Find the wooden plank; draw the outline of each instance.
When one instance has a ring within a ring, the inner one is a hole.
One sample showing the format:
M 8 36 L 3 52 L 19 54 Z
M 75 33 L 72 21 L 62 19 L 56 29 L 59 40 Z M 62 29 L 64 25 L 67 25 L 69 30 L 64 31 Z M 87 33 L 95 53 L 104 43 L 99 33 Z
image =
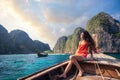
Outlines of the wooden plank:
M 104 60 L 105 60 L 110 64 L 108 65 L 113 65 L 120 66 L 120 60 L 115 58 L 108 55 L 103 54 L 101 53 L 102 56 Z
M 87 74 L 81 77 L 79 76 L 77 76 L 76 80 L 103 80 L 101 76 L 95 75 Z M 104 80 L 120 80 L 118 79 L 108 77 L 104 77 Z
M 102 62 L 107 64 L 112 65 L 120 66 L 120 61 L 113 57 L 100 53 L 99 57 L 101 57 L 101 59 L 102 60 L 103 58 L 103 61 L 102 61 L 98 61 L 101 62 L 102 64 Z M 97 54 L 97 56 L 98 56 L 98 55 Z M 100 59 L 99 59 L 99 60 L 100 60 Z
M 88 55 L 88 61 L 86 62 L 93 63 L 97 63 L 108 64 L 104 59 L 103 61 L 103 57 L 102 59 L 101 54 L 94 54 L 93 57 L 97 60 L 95 61 L 90 61 L 89 58 L 90 60 L 90 55 Z
M 95 54 L 93 55 L 96 60 L 97 58 L 97 61 L 89 61 L 89 60 L 85 62 L 92 63 L 98 63 L 110 65 L 114 65 L 120 67 L 120 60 L 115 58 L 102 53 L 98 53 L 100 54 Z M 88 56 L 88 59 L 90 59 L 90 53 Z
M 98 63 L 106 64 L 110 64 L 105 60 L 104 59 L 100 53 L 98 54 L 96 54 L 98 61 Z

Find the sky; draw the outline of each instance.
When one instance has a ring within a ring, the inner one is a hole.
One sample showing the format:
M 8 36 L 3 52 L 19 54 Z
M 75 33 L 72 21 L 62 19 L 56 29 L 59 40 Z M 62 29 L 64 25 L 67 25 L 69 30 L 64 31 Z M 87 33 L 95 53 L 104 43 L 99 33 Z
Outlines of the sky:
M 38 40 L 49 44 L 52 49 L 56 43 L 57 40 L 62 36 L 67 36 L 73 33 L 74 29 L 78 27 L 86 28 L 85 27 L 87 22 L 90 18 L 94 16 L 100 12 L 105 12 L 111 15 L 115 19 L 120 21 L 120 10 L 119 3 L 120 5 L 120 0 L 0 0 L 0 24 L 3 25 L 10 33 L 12 30 L 19 29 L 24 31 L 34 40 Z

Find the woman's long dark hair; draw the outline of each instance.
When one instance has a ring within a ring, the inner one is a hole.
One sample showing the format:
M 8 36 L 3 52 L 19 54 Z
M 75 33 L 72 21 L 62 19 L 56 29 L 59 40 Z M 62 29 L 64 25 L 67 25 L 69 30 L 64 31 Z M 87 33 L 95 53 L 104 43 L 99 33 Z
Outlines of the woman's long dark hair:
M 96 44 L 92 37 L 91 36 L 88 31 L 84 30 L 83 33 L 83 40 L 87 41 L 89 44 L 89 48 L 90 50 L 94 50 L 95 52 L 96 48 Z

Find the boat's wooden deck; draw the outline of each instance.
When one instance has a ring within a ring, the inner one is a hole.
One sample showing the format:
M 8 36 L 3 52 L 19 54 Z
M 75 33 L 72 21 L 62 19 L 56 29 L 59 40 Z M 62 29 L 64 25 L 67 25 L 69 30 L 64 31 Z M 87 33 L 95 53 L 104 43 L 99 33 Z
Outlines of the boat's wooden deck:
M 97 54 L 94 54 L 94 58 L 97 59 L 97 63 L 105 64 L 110 65 L 114 65 L 120 67 L 120 59 L 117 59 L 108 55 L 101 53 Z M 89 60 L 86 62 L 94 62 L 95 64 L 95 61 L 91 61 Z M 90 58 L 90 55 L 88 55 L 88 58 Z
M 113 66 L 118 66 L 120 71 L 120 59 L 117 59 L 115 58 L 102 53 L 98 53 L 100 54 L 94 54 L 94 59 L 95 57 L 96 61 L 93 61 L 89 60 L 90 59 L 90 55 L 88 55 L 88 59 L 87 61 L 84 62 L 91 63 L 103 64 L 107 65 L 105 64 Z M 77 76 L 76 80 L 120 80 L 118 79 L 112 78 L 104 77 L 104 79 L 101 78 L 101 76 L 89 75 L 90 74 L 86 75 L 85 75 L 82 77 Z M 118 76 L 120 77 L 120 72 L 116 69 L 115 69 Z
M 81 77 L 77 76 L 76 78 L 73 78 L 73 76 L 69 77 L 65 79 L 61 79 L 64 80 L 120 80 L 120 79 L 117 79 L 108 77 L 104 77 L 104 79 L 100 76 L 96 75 L 86 74 L 85 75 Z
M 100 76 L 96 75 L 88 74 L 83 75 L 85 76 L 79 77 L 81 76 L 73 77 L 75 75 L 70 76 L 65 79 L 57 79 L 58 80 L 120 80 L 120 79 L 117 79 L 108 77 L 104 77 L 104 79 Z M 55 79 L 55 80 L 56 80 L 56 79 Z
M 96 75 L 86 74 L 85 76 L 79 77 L 79 76 L 74 80 L 120 80 L 118 79 L 107 77 L 102 78 L 101 76 Z

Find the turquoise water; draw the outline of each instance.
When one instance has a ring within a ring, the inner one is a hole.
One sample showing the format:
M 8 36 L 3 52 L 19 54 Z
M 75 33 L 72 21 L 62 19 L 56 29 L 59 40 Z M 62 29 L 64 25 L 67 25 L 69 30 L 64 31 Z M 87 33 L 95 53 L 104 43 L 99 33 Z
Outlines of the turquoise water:
M 19 54 L 15 55 L 16 54 L 12 55 L 0 55 L 0 80 L 16 80 L 16 79 L 27 75 L 43 69 L 53 65 L 64 61 L 68 59 L 69 55 L 67 54 L 56 54 L 58 55 L 52 54 L 48 55 L 48 57 L 44 57 L 38 58 L 36 54 L 21 54 L 17 55 Z
M 114 57 L 118 59 L 120 59 L 120 53 L 107 53 L 109 54 L 105 54 L 113 57 Z

